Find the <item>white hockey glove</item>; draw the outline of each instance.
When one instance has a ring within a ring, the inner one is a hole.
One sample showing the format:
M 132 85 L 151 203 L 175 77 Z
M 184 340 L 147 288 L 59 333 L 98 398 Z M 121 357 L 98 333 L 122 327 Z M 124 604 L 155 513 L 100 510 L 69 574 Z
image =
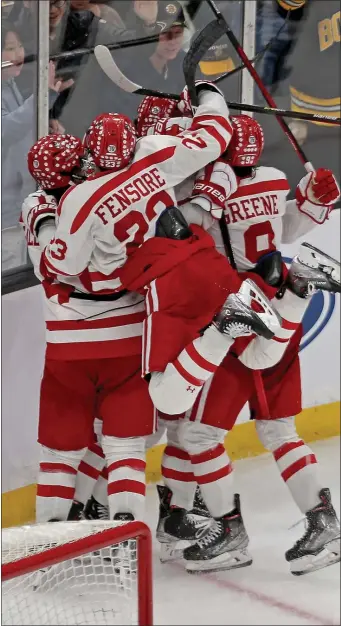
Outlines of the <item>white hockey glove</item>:
M 177 106 L 182 115 L 189 116 L 193 116 L 195 112 L 196 108 L 192 106 L 188 89 L 187 85 L 183 90 L 180 96 L 180 101 Z M 198 95 L 200 102 L 200 94 L 209 91 L 219 93 L 223 98 L 224 96 L 222 92 L 213 82 L 202 80 L 195 81 L 195 85 Z
M 238 180 L 231 166 L 222 160 L 218 159 L 214 164 L 210 164 L 200 171 L 195 181 L 191 198 L 195 204 L 197 204 L 206 211 L 210 212 L 215 219 L 220 219 L 227 201 L 232 194 L 235 193 L 238 187 Z
M 331 170 L 320 168 L 314 173 L 309 173 L 301 179 L 296 189 L 296 200 L 299 211 L 310 217 L 315 222 L 319 224 L 323 224 L 329 216 L 334 204 L 340 197 L 340 189 L 334 175 Z
M 49 195 L 42 191 L 38 191 L 29 195 L 24 201 L 22 205 L 22 209 L 20 218 L 20 222 L 24 229 L 27 242 L 32 242 L 32 237 L 37 241 L 36 245 L 38 245 L 37 237 L 42 221 L 48 218 L 50 218 L 55 221 L 58 204 L 56 200 L 53 196 Z

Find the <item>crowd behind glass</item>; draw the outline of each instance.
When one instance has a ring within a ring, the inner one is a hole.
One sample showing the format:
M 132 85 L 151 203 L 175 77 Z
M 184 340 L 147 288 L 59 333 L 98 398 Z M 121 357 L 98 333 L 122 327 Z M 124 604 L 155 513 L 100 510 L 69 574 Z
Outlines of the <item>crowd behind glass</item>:
M 134 119 L 140 98 L 120 91 L 100 70 L 91 52 L 97 44 L 118 44 L 113 54 L 118 65 L 131 79 L 145 86 L 164 91 L 179 93 L 183 87 L 182 62 L 192 36 L 213 18 L 206 2 L 202 2 L 196 12 L 192 11 L 191 3 L 163 0 L 47 0 L 49 4 L 49 58 L 48 85 L 49 131 L 55 133 L 67 132 L 82 137 L 93 118 L 100 113 L 109 111 L 122 112 Z M 27 263 L 25 244 L 18 221 L 23 198 L 35 188 L 27 170 L 25 156 L 37 137 L 37 98 L 38 2 L 34 0 L 2 0 L 1 38 L 2 46 L 2 97 L 1 101 L 2 129 L 2 272 L 15 272 Z M 256 52 L 260 52 L 273 37 L 273 46 L 263 54 L 257 66 L 268 87 L 281 105 L 290 108 L 289 78 L 295 64 L 295 48 L 298 39 L 304 35 L 305 7 L 296 14 L 295 20 L 288 20 L 279 12 L 276 0 L 259 0 L 257 4 L 256 35 Z M 224 36 L 201 62 L 198 75 L 214 81 L 221 73 L 233 70 L 240 63 Z M 286 159 L 285 139 L 274 126 L 274 120 L 267 123 L 269 142 L 264 159 L 273 158 L 295 181 L 301 174 L 293 171 L 291 152 Z M 220 0 L 219 5 L 240 41 L 242 40 L 244 3 L 239 0 Z M 241 101 L 241 71 L 220 83 L 228 100 Z M 308 124 L 292 121 L 292 127 L 302 143 L 309 140 Z M 152 36 L 150 43 L 118 47 L 124 42 L 139 40 Z M 254 102 L 262 104 L 262 97 L 255 91 Z M 63 54 L 83 50 L 83 54 Z M 334 75 L 340 75 L 336 66 Z

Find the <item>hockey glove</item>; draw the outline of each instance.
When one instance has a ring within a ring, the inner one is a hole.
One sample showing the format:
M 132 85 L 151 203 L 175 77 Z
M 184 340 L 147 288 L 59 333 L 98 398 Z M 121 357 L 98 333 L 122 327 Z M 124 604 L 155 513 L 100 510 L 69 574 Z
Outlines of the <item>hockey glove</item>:
M 196 108 L 191 105 L 190 96 L 187 85 L 183 90 L 180 97 L 180 101 L 178 104 L 178 110 L 185 116 L 193 116 L 195 112 Z M 195 86 L 199 97 L 202 92 L 212 91 L 218 93 L 224 98 L 222 91 L 213 83 L 208 81 L 201 80 L 195 81 Z
M 21 215 L 19 220 L 24 229 L 26 239 L 31 241 L 32 237 L 36 239 L 42 222 L 47 219 L 51 219 L 55 220 L 58 204 L 54 197 L 42 191 L 38 191 L 29 195 L 24 201 L 22 207 Z
M 320 168 L 314 173 L 309 173 L 301 179 L 296 189 L 296 198 L 297 206 L 300 211 L 308 216 L 314 221 L 319 224 L 324 223 L 329 216 L 330 212 L 333 208 L 334 203 L 340 198 L 340 189 L 334 175 L 331 170 Z
M 216 219 L 220 219 L 227 201 L 232 194 L 235 193 L 238 187 L 238 181 L 232 167 L 219 158 L 214 164 L 210 164 L 200 171 L 195 181 L 191 198 L 193 199 L 194 203 L 199 205 L 203 209 L 211 213 L 212 217 Z

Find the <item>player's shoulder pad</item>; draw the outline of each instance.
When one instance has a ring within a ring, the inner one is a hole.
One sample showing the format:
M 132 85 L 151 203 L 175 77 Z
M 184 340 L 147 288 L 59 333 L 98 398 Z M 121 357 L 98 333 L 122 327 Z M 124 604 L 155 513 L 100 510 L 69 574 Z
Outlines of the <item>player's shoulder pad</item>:
M 256 177 L 257 182 L 265 180 L 282 180 L 280 179 L 286 180 L 287 178 L 286 174 L 282 171 L 274 167 L 268 166 L 260 166 L 256 168 Z

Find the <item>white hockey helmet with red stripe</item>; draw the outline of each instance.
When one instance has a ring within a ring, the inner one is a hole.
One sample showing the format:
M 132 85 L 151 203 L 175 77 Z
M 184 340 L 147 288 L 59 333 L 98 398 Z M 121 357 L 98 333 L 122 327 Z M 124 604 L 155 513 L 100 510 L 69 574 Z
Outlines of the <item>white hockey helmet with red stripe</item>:
M 119 170 L 127 166 L 131 160 L 136 147 L 136 131 L 133 122 L 125 115 L 113 113 L 105 113 L 98 116 L 94 119 L 87 132 L 84 139 L 84 145 L 89 151 L 96 165 L 101 168 L 112 170 Z
M 39 139 L 31 148 L 28 153 L 27 160 L 30 174 L 43 189 L 55 189 L 65 187 L 72 181 L 72 174 L 75 168 L 81 168 L 81 160 L 84 150 L 81 140 L 69 134 L 50 134 Z
M 233 134 L 224 158 L 231 166 L 255 166 L 259 160 L 264 147 L 264 134 L 261 125 L 255 120 L 249 116 L 245 115 L 233 116 L 230 119 L 233 129 Z

